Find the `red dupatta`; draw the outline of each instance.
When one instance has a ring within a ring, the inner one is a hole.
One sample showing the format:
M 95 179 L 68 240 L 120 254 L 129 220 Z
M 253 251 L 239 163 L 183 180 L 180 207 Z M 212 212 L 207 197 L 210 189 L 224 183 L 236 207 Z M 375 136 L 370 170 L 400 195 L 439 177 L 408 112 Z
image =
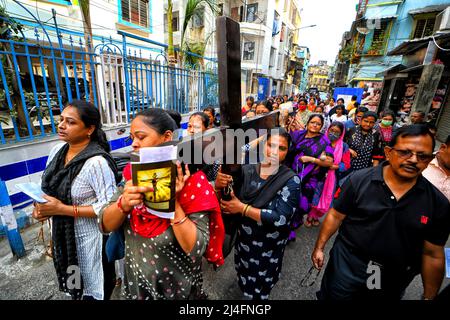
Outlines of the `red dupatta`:
M 222 248 L 225 236 L 225 231 L 219 203 L 213 188 L 202 171 L 198 172 L 190 176 L 178 196 L 178 200 L 182 208 L 186 215 L 198 212 L 209 212 L 209 222 L 210 238 L 205 256 L 209 262 L 213 263 L 218 267 L 224 263 Z M 144 205 L 132 209 L 130 221 L 131 229 L 136 233 L 145 238 L 153 238 L 165 232 L 170 226 L 170 220 L 161 218 L 154 215 L 149 212 Z M 131 164 L 127 164 L 123 171 L 123 175 L 126 181 L 131 180 Z

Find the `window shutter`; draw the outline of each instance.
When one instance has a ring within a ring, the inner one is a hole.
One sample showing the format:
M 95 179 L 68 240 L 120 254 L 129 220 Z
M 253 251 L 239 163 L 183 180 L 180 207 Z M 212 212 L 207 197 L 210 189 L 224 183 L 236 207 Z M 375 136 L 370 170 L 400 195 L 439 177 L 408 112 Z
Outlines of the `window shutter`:
M 121 6 L 122 16 L 122 20 L 126 21 L 130 21 L 130 12 L 129 7 L 130 5 L 129 0 L 121 0 Z
M 416 24 L 416 28 L 415 30 L 413 39 L 422 38 L 423 36 L 426 24 L 427 21 L 423 19 L 422 20 L 418 20 Z
M 140 9 L 139 16 L 139 25 L 140 25 L 147 28 L 149 24 L 148 21 L 148 4 L 149 4 L 148 0 L 139 0 L 140 2 L 139 11 Z

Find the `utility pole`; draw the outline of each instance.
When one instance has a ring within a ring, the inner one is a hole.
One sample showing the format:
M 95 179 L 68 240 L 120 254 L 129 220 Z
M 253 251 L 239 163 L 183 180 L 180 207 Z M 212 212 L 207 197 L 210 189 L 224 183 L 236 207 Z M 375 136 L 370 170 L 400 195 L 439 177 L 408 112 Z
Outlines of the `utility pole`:
M 25 250 L 23 242 L 18 228 L 16 219 L 13 210 L 11 203 L 6 185 L 4 181 L 0 180 L 0 218 L 3 225 L 6 229 L 5 231 L 13 254 L 16 258 L 20 258 L 25 256 Z

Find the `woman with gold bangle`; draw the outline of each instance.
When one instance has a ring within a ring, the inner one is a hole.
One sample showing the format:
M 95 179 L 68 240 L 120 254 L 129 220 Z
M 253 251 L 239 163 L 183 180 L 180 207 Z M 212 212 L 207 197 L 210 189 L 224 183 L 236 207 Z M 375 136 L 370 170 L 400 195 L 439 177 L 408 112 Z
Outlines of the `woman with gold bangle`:
M 123 174 L 126 184 L 122 193 L 116 193 L 109 205 L 103 209 L 99 222 L 100 229 L 104 232 L 112 232 L 124 225 L 125 251 L 125 268 L 122 294 L 125 299 L 140 300 L 202 299 L 206 297 L 202 287 L 202 258 L 204 254 L 208 261 L 219 267 L 224 261 L 222 251 L 224 236 L 224 229 L 220 211 L 220 207 L 213 188 L 201 170 L 191 175 L 186 165 L 184 173 L 180 163 L 177 163 L 175 215 L 173 219 L 164 219 L 151 214 L 143 204 L 144 194 L 153 191 L 152 187 L 133 186 L 130 166 L 125 167 Z M 138 151 L 144 147 L 154 147 L 171 141 L 176 126 L 171 117 L 162 109 L 150 108 L 137 114 L 131 124 L 130 131 L 133 150 Z
M 242 223 L 239 228 L 235 248 L 235 267 L 238 277 L 238 282 L 245 299 L 263 300 L 268 299 L 271 290 L 278 280 L 281 271 L 284 252 L 290 230 L 289 226 L 297 205 L 300 192 L 300 181 L 293 171 L 282 164 L 286 157 L 289 147 L 290 136 L 284 128 L 277 128 L 271 130 L 267 137 L 264 150 L 264 161 L 260 164 L 252 164 L 243 166 L 241 175 L 242 187 L 238 195 L 232 194 L 232 199 L 228 201 L 221 200 L 223 214 L 239 214 L 243 216 Z

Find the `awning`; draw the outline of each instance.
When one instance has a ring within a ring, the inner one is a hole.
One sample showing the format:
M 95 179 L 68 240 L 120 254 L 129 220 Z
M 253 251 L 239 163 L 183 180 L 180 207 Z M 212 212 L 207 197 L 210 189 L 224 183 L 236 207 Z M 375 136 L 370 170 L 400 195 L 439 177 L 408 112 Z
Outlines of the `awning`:
M 411 15 L 425 14 L 427 13 L 440 12 L 446 9 L 450 4 L 443 4 L 441 5 L 432 5 L 417 9 L 410 10 L 408 13 Z
M 430 37 L 425 37 L 425 38 L 409 40 L 404 42 L 386 54 L 389 56 L 401 55 L 405 55 L 411 52 L 413 52 L 427 46 L 429 41 L 433 38 Z
M 397 73 L 407 68 L 406 67 L 406 66 L 402 64 L 399 64 L 392 66 L 384 70 L 383 71 L 376 74 L 377 77 L 381 77 L 385 76 L 389 73 Z
M 423 38 L 419 39 L 415 39 L 407 41 L 404 42 L 386 54 L 389 56 L 401 55 L 405 55 L 416 51 L 428 45 L 429 41 L 433 41 L 433 40 L 433 36 Z M 450 38 L 450 31 L 449 33 L 435 34 L 434 39 L 437 41 L 446 39 Z
M 377 6 L 369 7 L 367 8 L 364 17 L 364 19 L 370 20 L 377 19 L 393 19 L 397 17 L 397 12 L 398 4 L 395 4 L 391 5 Z
M 421 70 L 424 66 L 423 64 L 419 64 L 421 65 L 417 65 L 406 69 L 401 71 L 401 73 L 409 73 L 409 72 Z

